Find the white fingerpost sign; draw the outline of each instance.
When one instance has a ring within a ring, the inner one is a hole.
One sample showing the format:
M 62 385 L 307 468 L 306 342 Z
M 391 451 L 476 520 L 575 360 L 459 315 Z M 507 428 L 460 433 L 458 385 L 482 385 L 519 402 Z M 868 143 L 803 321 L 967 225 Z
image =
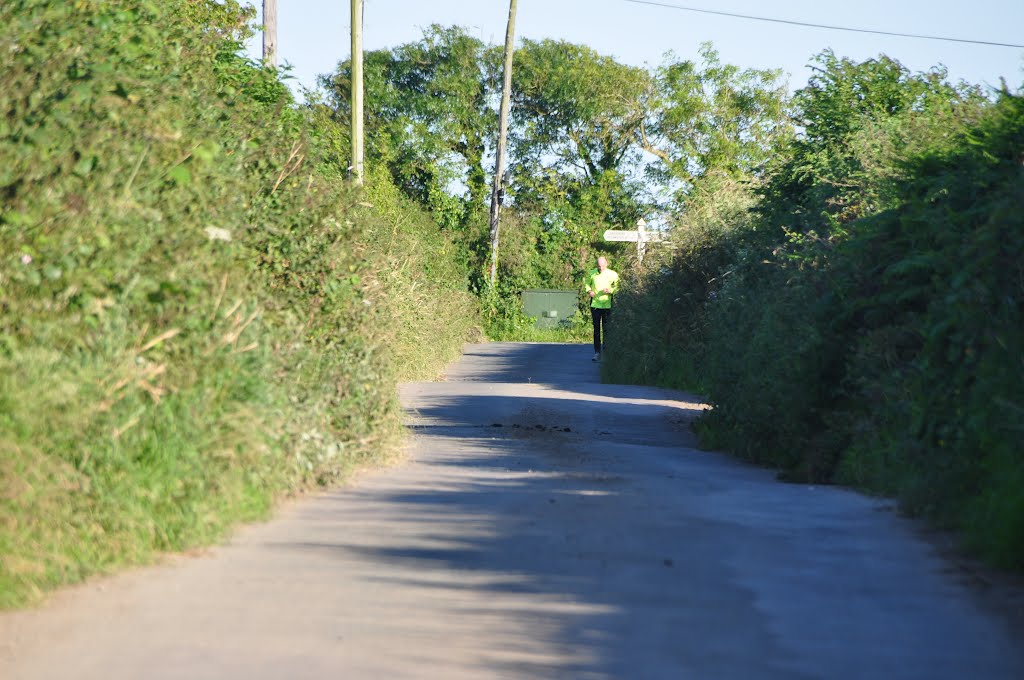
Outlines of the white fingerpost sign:
M 604 233 L 604 240 L 611 242 L 637 242 L 637 249 L 638 261 L 642 264 L 643 257 L 645 253 L 646 244 L 650 242 L 658 242 L 662 241 L 661 234 L 648 232 L 646 230 L 646 221 L 641 217 L 637 222 L 637 229 L 633 230 L 606 230 Z

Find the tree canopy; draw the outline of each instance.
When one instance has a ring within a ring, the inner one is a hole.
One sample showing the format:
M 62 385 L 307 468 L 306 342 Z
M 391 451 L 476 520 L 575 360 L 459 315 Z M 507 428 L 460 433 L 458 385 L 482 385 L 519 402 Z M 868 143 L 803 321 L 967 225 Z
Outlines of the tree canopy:
M 602 242 L 601 233 L 608 228 L 631 228 L 639 218 L 678 211 L 705 175 L 718 174 L 741 179 L 761 173 L 773 143 L 791 133 L 785 89 L 779 71 L 753 70 L 722 64 L 710 44 L 702 47 L 700 64 L 667 55 L 664 64 L 654 69 L 627 65 L 585 46 L 557 40 L 523 40 L 514 55 L 506 214 L 524 225 L 520 235 L 539 258 L 563 263 L 528 267 L 534 275 L 504 267 L 505 275 L 532 285 L 564 285 L 578 276 L 592 254 L 620 247 Z M 411 198 L 436 212 L 448 227 L 463 231 L 469 251 L 481 251 L 471 243 L 481 237 L 475 225 L 485 204 L 497 125 L 500 48 L 487 46 L 458 27 L 429 26 L 419 41 L 365 54 L 368 159 L 387 167 L 396 184 Z M 350 65 L 342 63 L 335 74 L 323 78 L 335 116 L 348 117 Z

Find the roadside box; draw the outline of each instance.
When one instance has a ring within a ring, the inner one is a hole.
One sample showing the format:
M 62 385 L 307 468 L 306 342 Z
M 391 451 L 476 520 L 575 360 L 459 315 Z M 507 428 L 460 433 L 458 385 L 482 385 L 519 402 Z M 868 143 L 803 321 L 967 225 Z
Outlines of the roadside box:
M 536 319 L 535 326 L 539 328 L 552 328 L 567 322 L 578 310 L 579 293 L 575 290 L 545 289 L 522 290 L 521 297 L 525 314 Z

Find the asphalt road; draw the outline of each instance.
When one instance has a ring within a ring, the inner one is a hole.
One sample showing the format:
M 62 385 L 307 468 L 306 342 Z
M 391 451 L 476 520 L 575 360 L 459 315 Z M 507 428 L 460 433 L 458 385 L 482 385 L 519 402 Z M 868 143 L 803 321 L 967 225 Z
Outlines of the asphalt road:
M 651 388 L 602 385 L 586 345 L 472 344 L 442 382 L 403 385 L 401 395 L 414 436 L 406 462 L 361 475 L 351 486 L 288 505 L 274 521 L 241 530 L 227 546 L 61 592 L 41 609 L 0 616 L 0 678 L 354 678 L 507 678 L 726 679 L 781 678 L 862 679 L 1024 678 L 1021 637 L 912 523 L 898 517 L 887 502 L 840 489 L 782 484 L 771 473 L 695 447 L 687 425 L 702 407 L 687 395 Z

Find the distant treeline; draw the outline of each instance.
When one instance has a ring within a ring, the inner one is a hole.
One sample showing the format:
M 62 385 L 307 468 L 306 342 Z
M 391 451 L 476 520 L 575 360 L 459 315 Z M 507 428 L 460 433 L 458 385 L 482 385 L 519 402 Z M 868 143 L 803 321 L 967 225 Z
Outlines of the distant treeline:
M 367 154 L 370 161 L 386 171 L 404 194 L 430 211 L 461 246 L 470 266 L 473 288 L 482 294 L 489 332 L 500 337 L 514 337 L 523 329 L 517 294 L 526 287 L 577 287 L 599 254 L 610 255 L 614 266 L 623 267 L 631 248 L 602 240 L 604 230 L 633 228 L 639 218 L 678 211 L 696 181 L 716 167 L 747 174 L 762 165 L 774 143 L 792 132 L 785 115 L 786 87 L 779 70 L 742 69 L 722 63 L 710 45 L 702 45 L 700 64 L 668 55 L 663 65 L 652 69 L 622 64 L 587 47 L 557 40 L 523 40 L 516 48 L 513 61 L 510 135 L 497 290 L 490 291 L 484 273 L 489 262 L 488 214 L 501 82 L 502 48 L 485 44 L 460 27 L 430 26 L 419 41 L 365 53 Z M 350 65 L 343 61 L 335 73 L 320 79 L 339 122 L 349 119 Z

